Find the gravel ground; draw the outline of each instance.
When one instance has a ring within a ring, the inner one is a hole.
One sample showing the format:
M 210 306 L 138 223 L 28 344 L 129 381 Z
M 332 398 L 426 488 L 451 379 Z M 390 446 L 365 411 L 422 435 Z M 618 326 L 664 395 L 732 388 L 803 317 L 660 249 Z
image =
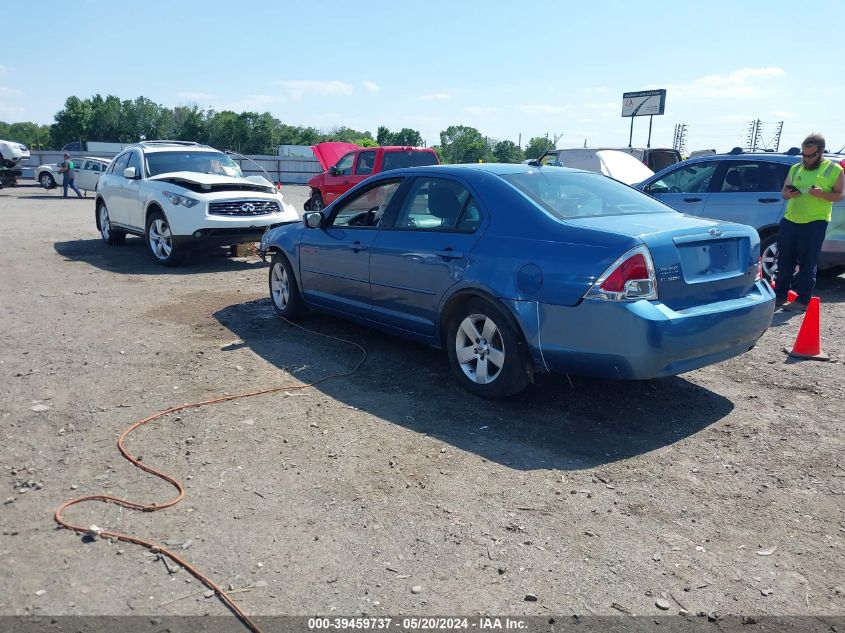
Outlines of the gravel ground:
M 675 378 L 625 383 L 564 376 L 540 377 L 528 392 L 508 402 L 485 403 L 455 387 L 443 353 L 318 314 L 303 322 L 309 329 L 359 343 L 369 354 L 359 372 L 312 388 L 250 398 L 167 416 L 138 431 L 127 442 L 130 451 L 185 483 L 187 496 L 179 505 L 157 513 L 139 513 L 93 502 L 67 510 L 69 520 L 121 530 L 171 546 L 224 587 L 251 588 L 234 596 L 250 614 L 563 614 L 675 613 L 845 615 L 845 467 L 843 431 L 845 276 L 821 282 L 823 344 L 834 362 L 789 362 L 782 349 L 793 343 L 802 317 L 779 316 L 755 349 L 738 358 Z M 145 549 L 125 543 L 85 542 L 76 534 L 56 527 L 52 514 L 63 501 L 99 491 L 149 503 L 170 499 L 173 488 L 128 464 L 116 451 L 116 438 L 130 423 L 173 405 L 280 385 L 294 385 L 350 369 L 362 355 L 356 347 L 297 330 L 273 318 L 267 297 L 267 265 L 256 258 L 228 258 L 223 253 L 198 254 L 177 270 L 155 265 L 138 237 L 117 248 L 102 244 L 95 229 L 93 199 L 63 199 L 31 185 L 0 191 L 0 212 L 9 249 L 1 253 L 0 410 L 0 615 L 171 615 L 228 614 L 227 608 L 182 570 L 172 574 Z M 306 188 L 291 186 L 284 192 L 301 210 Z

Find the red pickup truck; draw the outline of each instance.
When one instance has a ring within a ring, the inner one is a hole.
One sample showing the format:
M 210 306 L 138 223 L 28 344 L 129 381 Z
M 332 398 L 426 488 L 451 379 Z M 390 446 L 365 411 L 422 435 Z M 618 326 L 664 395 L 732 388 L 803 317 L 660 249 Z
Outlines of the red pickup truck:
M 362 147 L 354 144 L 341 142 L 324 142 L 311 147 L 325 172 L 311 178 L 307 183 L 311 188 L 311 195 L 304 205 L 305 211 L 319 211 L 360 182 L 377 173 L 394 169 L 439 164 L 439 160 L 434 149 L 396 146 Z

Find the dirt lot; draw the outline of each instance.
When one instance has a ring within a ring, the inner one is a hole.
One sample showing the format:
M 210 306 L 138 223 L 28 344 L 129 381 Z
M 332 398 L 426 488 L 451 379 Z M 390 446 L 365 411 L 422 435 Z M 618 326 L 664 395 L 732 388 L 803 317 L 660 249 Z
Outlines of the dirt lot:
M 676 378 L 631 384 L 561 376 L 540 378 L 527 393 L 511 401 L 488 404 L 455 387 L 443 353 L 326 317 L 310 316 L 306 327 L 360 343 L 369 354 L 360 372 L 310 389 L 241 400 L 166 417 L 130 437 L 129 449 L 186 484 L 186 500 L 162 513 L 138 513 L 94 503 L 68 510 L 68 518 L 168 543 L 224 587 L 251 588 L 234 596 L 250 614 L 620 614 L 614 603 L 636 614 L 715 612 L 719 614 L 845 614 L 845 475 L 842 362 L 787 362 L 782 348 L 793 343 L 801 318 L 779 316 L 757 348 L 739 358 Z M 105 492 L 149 503 L 171 498 L 172 488 L 126 463 L 116 450 L 116 437 L 132 422 L 175 404 L 314 379 L 355 366 L 361 352 L 352 346 L 305 334 L 273 318 L 267 297 L 267 265 L 254 258 L 231 259 L 219 254 L 193 257 L 173 271 L 156 266 L 137 237 L 118 248 L 102 244 L 94 226 L 93 200 L 62 199 L 31 185 L 0 191 L 0 215 L 7 247 L 1 254 L 0 486 L 0 614 L 227 614 L 227 609 L 184 571 L 172 574 L 142 547 L 101 541 L 88 543 L 52 522 L 56 506 L 78 495 Z M 823 345 L 835 359 L 844 359 L 845 277 L 821 282 Z M 301 210 L 304 188 L 287 187 L 288 195 Z M 668 613 L 655 605 L 666 598 Z

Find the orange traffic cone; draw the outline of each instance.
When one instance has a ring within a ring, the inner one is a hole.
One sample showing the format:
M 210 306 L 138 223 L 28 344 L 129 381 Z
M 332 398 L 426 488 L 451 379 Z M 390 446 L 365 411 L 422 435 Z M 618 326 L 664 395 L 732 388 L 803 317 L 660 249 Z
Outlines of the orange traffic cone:
M 280 191 L 282 186 L 281 182 L 279 180 L 277 183 L 277 191 Z
M 789 290 L 787 296 L 787 301 L 790 302 L 795 302 L 798 297 L 797 293 L 795 291 Z
M 831 359 L 822 351 L 820 341 L 820 301 L 819 297 L 812 297 L 808 306 L 792 350 L 788 355 L 793 358 L 821 360 L 826 361 Z

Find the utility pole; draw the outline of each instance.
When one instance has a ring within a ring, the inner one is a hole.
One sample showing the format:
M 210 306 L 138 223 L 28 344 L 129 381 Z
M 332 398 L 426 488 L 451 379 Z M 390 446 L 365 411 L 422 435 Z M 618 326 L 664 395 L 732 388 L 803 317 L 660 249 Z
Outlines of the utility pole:
M 775 135 L 773 141 L 774 149 L 775 153 L 779 151 L 779 145 L 781 137 L 784 122 L 780 121 L 777 126 Z
M 758 119 L 753 120 L 755 121 L 750 122 L 748 131 L 746 137 L 746 143 L 748 151 L 756 151 L 760 140 L 762 127 L 762 122 Z
M 673 148 L 683 155 L 685 155 L 686 149 L 686 142 L 687 124 L 676 124 L 674 131 L 673 142 Z

